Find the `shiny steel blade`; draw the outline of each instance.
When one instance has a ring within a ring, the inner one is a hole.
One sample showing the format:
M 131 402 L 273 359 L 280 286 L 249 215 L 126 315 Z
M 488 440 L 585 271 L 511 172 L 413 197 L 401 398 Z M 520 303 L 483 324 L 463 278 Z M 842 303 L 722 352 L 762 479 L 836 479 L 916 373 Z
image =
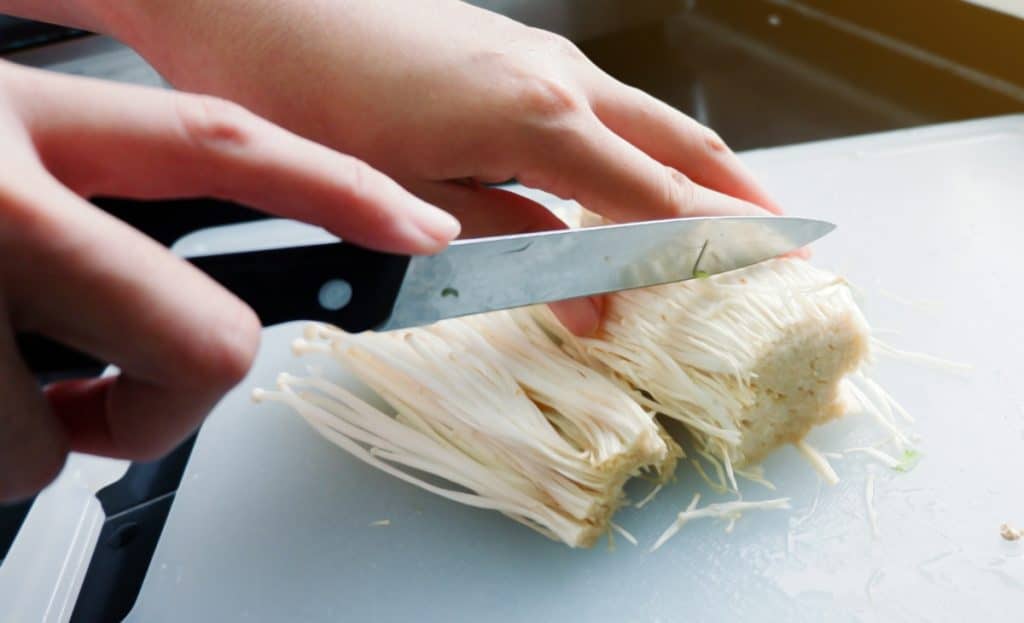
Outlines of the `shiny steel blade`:
M 673 282 L 722 273 L 770 259 L 802 247 L 832 231 L 835 226 L 824 221 L 787 217 L 719 217 L 711 218 L 687 218 L 458 241 L 437 256 L 413 257 L 395 303 L 391 318 L 379 330 L 417 326 L 452 317 Z

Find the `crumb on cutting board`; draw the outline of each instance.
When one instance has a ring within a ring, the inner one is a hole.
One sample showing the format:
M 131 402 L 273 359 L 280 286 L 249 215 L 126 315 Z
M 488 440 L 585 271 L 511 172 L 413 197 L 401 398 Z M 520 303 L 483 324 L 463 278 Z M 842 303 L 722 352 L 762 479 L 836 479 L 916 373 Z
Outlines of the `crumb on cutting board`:
M 1024 531 L 1016 528 L 1007 523 L 1005 523 L 1000 526 L 1000 534 L 1002 538 L 1008 541 L 1017 541 L 1024 537 Z

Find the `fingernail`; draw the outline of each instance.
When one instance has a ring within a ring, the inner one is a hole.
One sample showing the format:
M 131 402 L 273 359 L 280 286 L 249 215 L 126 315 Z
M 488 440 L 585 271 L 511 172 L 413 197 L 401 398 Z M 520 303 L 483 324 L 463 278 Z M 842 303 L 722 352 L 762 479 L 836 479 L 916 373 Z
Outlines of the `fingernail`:
M 599 327 L 601 322 L 603 305 L 600 301 L 600 296 L 567 300 L 551 304 L 552 310 L 567 329 L 574 334 L 580 336 L 589 336 L 595 333 Z
M 458 220 L 449 213 L 419 199 L 414 199 L 409 207 L 413 221 L 419 230 L 428 237 L 437 243 L 445 244 L 456 238 L 462 229 Z
M 776 215 L 784 215 L 785 213 L 781 205 L 763 191 L 762 190 L 763 198 L 761 202 L 761 206 L 770 212 Z

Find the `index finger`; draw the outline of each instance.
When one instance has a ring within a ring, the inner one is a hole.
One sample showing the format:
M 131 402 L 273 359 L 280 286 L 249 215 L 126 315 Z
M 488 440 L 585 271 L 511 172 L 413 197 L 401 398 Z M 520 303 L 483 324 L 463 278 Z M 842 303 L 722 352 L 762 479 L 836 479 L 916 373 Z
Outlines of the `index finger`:
M 679 170 L 701 185 L 720 192 L 758 205 L 775 214 L 782 214 L 782 208 L 774 201 L 741 160 L 715 132 L 679 111 L 638 89 L 610 80 L 602 81 L 593 103 L 594 112 L 610 129 L 661 163 Z
M 522 183 L 578 200 L 585 208 L 619 222 L 698 216 L 761 216 L 771 214 L 762 207 L 700 185 L 676 169 L 663 165 L 606 127 L 597 118 L 585 117 L 583 121 L 547 144 L 538 144 L 533 167 L 517 176 Z
M 46 76 L 42 73 L 0 66 L 10 83 L 15 103 L 31 133 L 32 140 L 48 170 L 64 184 L 83 196 L 111 196 L 141 199 L 207 197 L 237 201 L 273 214 L 322 225 L 347 240 L 385 251 L 414 254 L 433 253 L 443 249 L 458 232 L 458 224 L 450 215 L 420 200 L 391 179 L 362 162 L 284 130 L 234 104 L 214 98 L 66 76 Z

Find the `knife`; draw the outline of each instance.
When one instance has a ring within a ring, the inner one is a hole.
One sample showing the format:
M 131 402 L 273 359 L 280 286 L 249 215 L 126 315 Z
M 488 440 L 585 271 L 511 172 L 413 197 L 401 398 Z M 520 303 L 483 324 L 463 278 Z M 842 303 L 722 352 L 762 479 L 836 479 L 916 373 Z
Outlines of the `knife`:
M 190 262 L 253 307 L 265 326 L 296 320 L 322 321 L 351 332 L 392 330 L 429 324 L 447 318 L 668 283 L 709 276 L 748 266 L 800 248 L 829 233 L 835 226 L 822 220 L 770 216 L 683 218 L 453 241 L 444 251 L 432 256 L 405 256 L 370 250 L 344 241 L 188 257 Z M 38 375 L 57 373 L 74 367 L 68 352 L 51 344 L 48 348 L 21 348 L 30 368 Z

